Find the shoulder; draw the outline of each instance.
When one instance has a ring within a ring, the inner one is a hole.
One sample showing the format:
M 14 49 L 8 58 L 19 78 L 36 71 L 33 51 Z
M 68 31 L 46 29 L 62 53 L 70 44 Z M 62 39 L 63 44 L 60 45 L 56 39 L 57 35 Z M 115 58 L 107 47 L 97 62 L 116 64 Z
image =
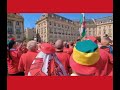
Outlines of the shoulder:
M 101 59 L 107 61 L 105 60 L 109 60 L 112 56 L 106 51 L 102 49 L 100 49 L 100 55 Z M 110 56 L 111 56 L 111 57 L 110 58 Z
M 21 56 L 21 58 L 24 58 L 25 57 L 27 53 L 23 53 Z

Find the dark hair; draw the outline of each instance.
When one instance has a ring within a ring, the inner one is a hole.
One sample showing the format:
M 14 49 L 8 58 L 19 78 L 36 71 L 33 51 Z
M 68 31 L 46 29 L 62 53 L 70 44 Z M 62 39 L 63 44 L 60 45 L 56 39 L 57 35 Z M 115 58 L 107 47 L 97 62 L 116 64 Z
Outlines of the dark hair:
M 97 42 L 101 42 L 101 37 L 96 37 L 96 39 L 99 41 Z
M 109 48 L 106 46 L 102 46 L 99 48 L 104 49 Z
M 69 45 L 67 44 L 64 45 L 66 46 L 64 47 L 69 48 Z
M 9 58 L 10 58 L 11 61 L 12 59 L 12 58 L 10 54 L 10 50 L 16 42 L 12 40 L 11 40 L 7 46 L 8 46 L 8 50 L 7 48 Z
M 8 48 L 11 49 L 16 42 L 12 40 L 11 40 L 8 45 Z
M 70 42 L 70 45 L 73 46 L 74 46 L 74 42 Z

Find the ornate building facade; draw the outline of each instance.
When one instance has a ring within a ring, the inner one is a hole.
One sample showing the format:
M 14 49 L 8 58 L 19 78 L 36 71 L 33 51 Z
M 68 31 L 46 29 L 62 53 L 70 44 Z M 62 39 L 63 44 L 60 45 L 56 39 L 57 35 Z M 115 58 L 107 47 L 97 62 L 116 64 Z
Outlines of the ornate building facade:
M 20 14 L 12 13 L 8 13 L 7 16 L 7 39 L 12 38 L 10 37 L 15 37 L 17 41 L 18 40 L 23 40 L 24 36 L 24 19 Z
M 40 36 L 42 41 L 45 42 L 54 42 L 58 39 L 60 38 L 66 41 L 73 41 L 77 38 L 79 34 L 78 32 L 79 28 L 78 25 L 79 25 L 78 23 L 66 18 L 55 14 L 50 14 L 46 13 L 42 15 L 40 19 L 36 22 L 36 33 L 38 32 Z
M 97 36 L 101 36 L 102 38 L 106 33 L 113 41 L 113 16 L 110 16 L 101 18 L 95 20 L 97 27 Z
M 58 39 L 60 38 L 66 41 L 75 41 L 78 36 L 80 36 L 79 31 L 80 25 L 79 20 L 71 20 L 61 16 L 54 14 L 52 14 L 44 13 L 36 23 L 36 33 L 39 33 L 40 36 L 42 41 L 45 42 L 54 42 Z M 98 36 L 102 37 L 106 34 L 108 34 L 111 38 L 112 40 L 113 38 L 113 17 L 111 16 L 107 16 L 109 17 L 105 17 L 98 19 L 95 20 L 95 21 L 91 19 L 86 19 L 86 29 L 87 33 L 86 36 L 90 36 L 90 35 L 94 36 Z

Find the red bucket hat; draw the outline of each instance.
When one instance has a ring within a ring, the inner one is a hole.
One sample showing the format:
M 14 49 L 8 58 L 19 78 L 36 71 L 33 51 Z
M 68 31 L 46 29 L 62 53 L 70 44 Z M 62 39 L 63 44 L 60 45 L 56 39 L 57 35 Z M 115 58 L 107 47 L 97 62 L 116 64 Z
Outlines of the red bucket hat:
M 47 43 L 43 43 L 42 45 L 41 43 L 41 51 L 47 54 L 55 53 L 55 49 L 51 44 Z

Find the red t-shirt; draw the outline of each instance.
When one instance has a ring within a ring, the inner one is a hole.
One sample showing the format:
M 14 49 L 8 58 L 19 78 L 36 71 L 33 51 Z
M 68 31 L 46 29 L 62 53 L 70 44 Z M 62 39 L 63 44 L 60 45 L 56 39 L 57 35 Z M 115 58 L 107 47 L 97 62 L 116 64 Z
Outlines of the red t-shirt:
M 36 56 L 37 56 L 38 52 L 27 51 L 29 52 L 22 54 L 22 56 L 21 56 L 19 64 L 18 69 L 20 72 L 24 72 L 26 76 L 27 74 L 28 76 L 28 72 L 32 63 Z
M 58 58 L 61 62 L 65 68 L 66 72 L 69 73 L 70 66 L 69 63 L 70 55 L 66 53 L 62 52 L 56 52 L 56 54 Z
M 112 72 L 113 66 L 113 56 L 109 53 L 106 51 L 102 49 L 100 49 L 101 63 L 100 67 L 102 67 L 102 70 L 100 75 L 102 76 L 107 75 L 107 76 Z
M 11 48 L 10 53 L 12 60 L 9 59 L 11 58 L 7 58 L 7 62 L 8 70 L 8 74 L 14 74 L 18 73 L 18 67 L 20 56 L 23 54 L 21 53 L 17 50 L 16 49 L 12 49 Z
M 73 48 L 64 48 L 63 51 L 64 52 L 69 54 L 70 56 L 72 54 L 73 50 Z

